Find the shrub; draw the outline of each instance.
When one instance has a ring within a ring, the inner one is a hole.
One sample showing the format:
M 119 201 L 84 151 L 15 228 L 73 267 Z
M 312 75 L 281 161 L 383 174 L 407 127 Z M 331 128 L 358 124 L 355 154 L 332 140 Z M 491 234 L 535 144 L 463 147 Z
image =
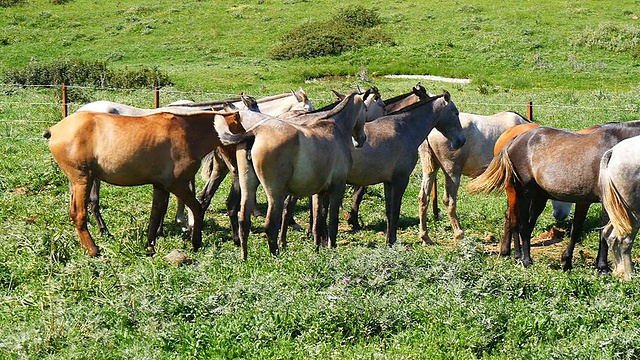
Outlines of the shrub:
M 6 8 L 24 3 L 27 2 L 24 0 L 0 0 L 0 7 L 5 8 Z
M 25 85 L 47 85 L 60 84 L 90 86 L 126 88 L 136 88 L 172 85 L 169 77 L 156 68 L 124 69 L 113 70 L 109 68 L 105 61 L 88 61 L 77 59 L 73 60 L 64 60 L 46 64 L 41 64 L 33 62 L 21 69 L 6 71 L 4 82 Z
M 286 60 L 294 58 L 310 58 L 322 56 L 338 55 L 347 51 L 380 43 L 394 46 L 393 38 L 377 27 L 382 22 L 375 10 L 369 10 L 359 6 L 350 9 L 344 10 L 330 20 L 311 22 L 295 28 L 282 36 L 280 43 L 269 50 L 269 57 L 278 60 Z
M 574 45 L 589 48 L 596 48 L 616 52 L 623 52 L 630 51 L 637 52 L 640 47 L 640 29 L 633 27 L 622 27 L 607 23 L 600 23 L 596 29 L 586 29 L 574 39 Z

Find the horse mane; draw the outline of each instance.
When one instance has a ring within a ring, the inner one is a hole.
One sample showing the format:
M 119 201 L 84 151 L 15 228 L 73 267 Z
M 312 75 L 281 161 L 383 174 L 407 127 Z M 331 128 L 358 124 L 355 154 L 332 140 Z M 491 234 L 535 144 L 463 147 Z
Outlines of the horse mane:
M 265 102 L 267 102 L 284 98 L 292 95 L 290 94 L 292 93 L 283 93 L 281 94 L 280 94 L 264 97 L 257 100 L 258 104 Z
M 433 96 L 425 99 L 422 99 L 412 104 L 386 115 L 393 115 L 409 111 L 414 109 L 420 106 L 424 105 L 444 96 L 444 94 L 440 94 L 440 95 Z
M 332 117 L 336 114 L 340 112 L 347 106 L 348 106 L 349 101 L 346 100 L 351 98 L 358 94 L 357 92 L 353 92 L 349 94 L 348 94 L 343 100 L 334 104 L 329 105 L 326 107 L 332 107 L 327 114 L 326 114 L 318 119 L 318 120 L 331 118 Z
M 403 99 L 413 94 L 414 94 L 413 90 L 412 92 L 410 92 L 398 95 L 393 97 L 382 101 L 386 104 L 391 104 Z
M 528 123 L 532 123 L 535 121 L 530 120 L 526 117 L 516 111 L 511 110 L 507 111 L 515 114 L 526 120 Z

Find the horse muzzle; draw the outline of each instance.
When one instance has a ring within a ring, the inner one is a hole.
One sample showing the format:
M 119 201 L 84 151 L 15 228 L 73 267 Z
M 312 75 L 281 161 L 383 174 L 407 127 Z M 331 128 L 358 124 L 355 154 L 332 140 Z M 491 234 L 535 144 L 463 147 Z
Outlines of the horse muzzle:
M 462 147 L 466 143 L 466 139 L 464 135 L 460 135 L 462 136 L 457 137 L 453 140 L 450 141 L 450 145 L 452 149 L 456 150 Z
M 366 140 L 366 136 L 364 133 L 360 138 L 356 139 L 357 138 L 352 138 L 353 144 L 356 148 L 360 148 L 361 147 L 365 144 Z

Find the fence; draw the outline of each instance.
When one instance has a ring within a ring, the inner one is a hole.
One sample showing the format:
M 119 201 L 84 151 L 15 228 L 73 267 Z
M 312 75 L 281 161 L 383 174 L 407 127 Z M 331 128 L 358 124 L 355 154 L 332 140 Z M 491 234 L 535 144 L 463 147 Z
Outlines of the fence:
M 0 118 L 0 135 L 0 139 L 27 140 L 41 140 L 40 136 L 22 136 L 16 135 L 15 126 L 21 126 L 39 124 L 52 124 L 59 121 L 61 114 L 63 118 L 69 114 L 69 106 L 74 105 L 78 107 L 82 105 L 69 101 L 69 89 L 76 90 L 84 90 L 92 93 L 99 92 L 108 92 L 112 95 L 116 93 L 123 94 L 138 94 L 137 99 L 144 98 L 152 99 L 154 108 L 160 107 L 161 95 L 170 98 L 174 101 L 179 97 L 191 97 L 198 96 L 207 100 L 229 98 L 238 95 L 234 94 L 207 92 L 189 92 L 158 88 L 144 89 L 127 89 L 58 85 L 32 85 L 0 84 L 0 89 L 5 89 L 5 93 L 12 93 L 24 89 L 53 89 L 60 94 L 59 101 L 38 101 L 31 99 L 27 101 L 0 101 L 0 117 L 7 113 L 6 108 L 14 106 L 23 106 L 28 105 L 29 108 L 41 108 L 48 115 L 51 120 L 41 119 L 33 119 L 33 111 L 23 111 L 26 117 L 22 118 L 16 117 L 15 112 L 7 118 Z M 535 108 L 548 108 L 565 109 L 566 111 L 577 110 L 597 112 L 602 111 L 627 112 L 636 115 L 640 110 L 640 106 L 636 103 L 619 106 L 600 107 L 596 106 L 584 106 L 538 103 Z M 530 101 L 524 104 L 488 103 L 480 103 L 468 102 L 464 105 L 491 107 L 502 109 L 526 108 L 527 119 L 534 120 L 534 103 Z M 57 107 L 61 112 L 56 112 L 50 110 Z M 599 122 L 612 121 L 611 119 L 604 119 Z M 7 98 L 12 98 L 11 94 Z M 104 98 L 112 98 L 108 96 Z

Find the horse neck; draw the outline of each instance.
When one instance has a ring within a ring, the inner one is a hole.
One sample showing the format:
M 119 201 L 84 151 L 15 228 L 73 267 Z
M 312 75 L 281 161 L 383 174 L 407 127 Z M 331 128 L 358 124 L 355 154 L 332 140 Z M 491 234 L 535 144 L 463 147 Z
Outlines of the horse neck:
M 341 109 L 332 115 L 328 114 L 323 120 L 334 121 L 336 129 L 339 129 L 343 137 L 350 137 L 358 119 L 358 117 L 363 116 L 360 114 L 362 104 L 355 104 L 355 97 L 351 96 L 348 103 L 344 104 L 345 106 Z
M 403 94 L 387 100 L 384 100 L 386 113 L 390 113 L 401 109 L 418 101 L 420 99 L 412 92 Z
M 431 100 L 414 108 L 397 114 L 397 121 L 405 130 L 407 136 L 416 147 L 424 141 L 435 126 L 437 122 L 437 112 L 434 107 L 436 100 Z

